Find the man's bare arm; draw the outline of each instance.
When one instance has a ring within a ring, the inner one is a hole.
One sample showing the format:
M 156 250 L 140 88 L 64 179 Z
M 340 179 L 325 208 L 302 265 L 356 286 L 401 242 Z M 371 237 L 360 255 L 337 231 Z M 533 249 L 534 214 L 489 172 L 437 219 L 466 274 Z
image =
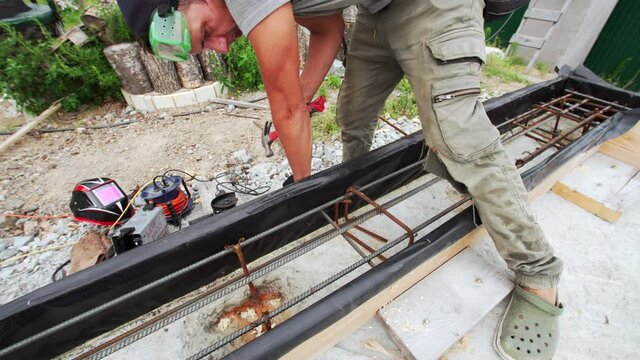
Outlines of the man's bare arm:
M 309 47 L 307 58 L 304 69 L 300 77 L 303 95 L 307 103 L 311 101 L 314 95 L 320 86 L 330 67 L 340 47 L 342 40 L 344 28 L 344 22 L 340 14 L 326 16 L 307 18 L 296 18 L 296 22 L 310 31 Z
M 309 115 L 301 88 L 300 82 L 296 24 L 294 20 L 291 4 L 287 3 L 275 11 L 262 21 L 247 35 L 255 50 L 264 84 L 269 100 L 273 121 L 293 172 L 294 179 L 297 181 L 310 175 L 312 145 Z

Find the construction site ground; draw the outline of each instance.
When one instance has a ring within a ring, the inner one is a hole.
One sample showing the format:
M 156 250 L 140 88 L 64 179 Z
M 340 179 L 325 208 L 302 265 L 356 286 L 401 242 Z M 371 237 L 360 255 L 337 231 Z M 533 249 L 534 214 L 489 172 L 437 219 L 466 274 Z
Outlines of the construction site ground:
M 275 158 L 265 158 L 259 139 L 260 130 L 252 122 L 269 119 L 266 111 L 235 109 L 213 105 L 205 112 L 182 116 L 174 114 L 140 114 L 115 103 L 90 114 L 64 115 L 53 120 L 53 127 L 81 127 L 76 131 L 28 136 L 1 157 L 0 211 L 51 215 L 66 213 L 71 189 L 78 180 L 100 176 L 113 177 L 128 192 L 166 170 L 178 169 L 207 178 L 223 171 L 243 172 L 252 186 L 267 184 L 276 190 L 289 173 L 282 149 L 275 145 Z M 549 192 L 532 204 L 539 221 L 566 267 L 560 287 L 560 299 L 565 305 L 558 359 L 632 359 L 640 350 L 640 332 L 635 326 L 640 312 L 637 274 L 640 261 L 640 249 L 636 244 L 640 239 L 640 182 L 637 169 L 601 154 L 597 154 L 561 180 L 587 195 L 616 207 L 623 214 L 615 224 L 608 223 Z M 184 358 L 210 344 L 225 333 L 219 326 L 222 312 L 246 296 L 244 289 L 114 354 L 109 358 Z M 295 261 L 260 282 L 264 289 L 278 289 L 285 300 L 361 258 L 342 238 L 337 238 L 308 254 L 314 258 L 329 260 L 315 262 Z M 70 246 L 1 265 L 0 276 L 3 289 L 0 303 L 5 303 L 47 283 L 53 269 L 69 256 Z M 0 237 L 36 236 L 21 248 L 6 244 L 0 251 L 12 250 L 14 256 L 56 245 L 73 244 L 89 227 L 64 220 L 33 221 L 2 218 Z M 319 356 L 323 359 L 396 359 L 405 357 L 376 319 Z M 497 321 L 505 306 L 503 301 L 443 356 L 448 359 L 497 359 L 490 345 Z M 461 196 L 443 182 L 424 192 L 404 209 L 393 213 L 410 223 L 435 213 Z M 336 164 L 341 153 L 338 139 L 316 143 L 314 147 L 314 172 Z M 475 250 L 508 276 L 508 272 L 490 244 L 476 245 Z M 329 291 L 352 279 L 366 269 L 362 268 L 294 308 L 291 314 L 316 301 Z M 87 130 L 86 126 L 108 124 L 139 119 L 135 124 L 100 130 Z M 502 84 L 499 92 L 489 89 L 485 92 L 495 95 L 521 87 L 519 83 L 506 90 Z M 510 148 L 516 157 L 523 152 L 527 144 L 515 145 Z M 381 232 L 394 227 L 379 219 Z M 401 121 L 407 127 L 418 126 L 416 121 Z M 255 99 L 260 94 L 247 94 L 242 100 Z M 333 92 L 330 101 L 336 100 Z

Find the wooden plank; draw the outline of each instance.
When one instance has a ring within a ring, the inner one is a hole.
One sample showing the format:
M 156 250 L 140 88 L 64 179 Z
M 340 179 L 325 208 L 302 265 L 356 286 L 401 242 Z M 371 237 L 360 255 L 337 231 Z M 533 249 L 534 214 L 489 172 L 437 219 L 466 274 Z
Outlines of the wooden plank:
M 374 318 L 377 311 L 432 272 L 441 265 L 467 247 L 484 238 L 489 236 L 483 226 L 475 229 L 449 247 L 416 268 L 383 291 L 374 296 L 347 315 L 333 324 L 297 346 L 281 358 L 294 360 L 312 358 L 313 356 L 336 344 L 344 337 L 350 334 Z M 578 155 L 566 163 L 543 181 L 529 193 L 529 200 L 532 201 L 546 193 L 559 179 L 580 163 L 584 161 L 598 151 L 597 146 L 586 152 Z
M 520 46 L 530 47 L 536 49 L 541 49 L 544 44 L 546 40 L 543 38 L 518 34 L 511 37 L 510 43 L 516 43 Z
M 525 18 L 527 18 L 544 21 L 553 22 L 557 22 L 563 13 L 557 10 L 552 10 L 536 8 L 528 8 L 524 15 Z
M 491 265 L 484 260 L 472 249 L 466 248 L 431 274 L 383 308 L 379 310 L 377 317 L 386 328 L 407 359 L 437 359 L 456 343 L 469 331 L 484 318 L 486 314 L 508 295 L 514 287 L 513 282 L 501 274 Z
M 13 144 L 22 137 L 38 125 L 43 121 L 55 113 L 60 109 L 61 105 L 60 101 L 58 101 L 53 104 L 47 109 L 34 119 L 26 123 L 16 132 L 3 142 L 0 145 L 0 153 L 5 151 Z
M 636 167 L 636 168 L 640 168 L 640 122 L 636 126 L 624 134 L 618 137 L 608 141 L 601 145 L 600 152 Z
M 622 214 L 620 211 L 610 209 L 601 203 L 568 187 L 560 182 L 557 182 L 552 188 L 553 192 L 576 205 L 597 216 L 611 223 L 615 223 Z

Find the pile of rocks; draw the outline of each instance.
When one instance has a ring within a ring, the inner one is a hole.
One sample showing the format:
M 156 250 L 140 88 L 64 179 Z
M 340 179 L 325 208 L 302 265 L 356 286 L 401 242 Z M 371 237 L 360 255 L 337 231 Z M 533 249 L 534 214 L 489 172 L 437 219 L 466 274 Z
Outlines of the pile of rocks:
M 15 223 L 24 227 L 26 235 L 0 238 L 0 286 L 3 290 L 0 294 L 0 305 L 13 299 L 28 293 L 51 282 L 51 278 L 55 269 L 68 260 L 71 247 L 87 230 L 89 226 L 82 225 L 65 218 L 52 221 L 41 221 L 20 219 Z M 53 251 L 41 251 L 49 248 Z

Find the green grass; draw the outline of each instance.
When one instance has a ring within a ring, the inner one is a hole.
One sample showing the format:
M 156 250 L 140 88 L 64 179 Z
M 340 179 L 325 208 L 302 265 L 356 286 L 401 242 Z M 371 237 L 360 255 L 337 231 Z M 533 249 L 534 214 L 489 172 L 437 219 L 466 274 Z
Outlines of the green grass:
M 384 105 L 383 112 L 395 119 L 399 118 L 401 116 L 405 116 L 409 118 L 415 117 L 418 113 L 417 103 L 413 92 L 407 79 L 403 78 L 392 95 L 388 98 Z
M 325 79 L 323 83 L 328 87 L 332 89 L 339 89 L 342 83 L 342 78 L 334 74 L 329 74 Z
M 336 121 L 336 107 L 337 106 L 333 105 L 321 113 L 314 114 L 311 118 L 312 126 L 312 134 L 314 140 L 330 140 L 336 137 L 339 133 L 339 128 Z
M 502 57 L 497 54 L 490 54 L 487 58 L 486 63 L 483 68 L 483 72 L 486 76 L 500 79 L 506 82 L 515 82 L 525 84 L 530 84 L 531 82 L 526 79 L 523 72 L 525 67 L 522 59 L 509 57 Z
M 534 65 L 534 67 L 540 72 L 545 74 L 550 72 L 550 66 L 547 64 L 543 62 L 539 62 Z

